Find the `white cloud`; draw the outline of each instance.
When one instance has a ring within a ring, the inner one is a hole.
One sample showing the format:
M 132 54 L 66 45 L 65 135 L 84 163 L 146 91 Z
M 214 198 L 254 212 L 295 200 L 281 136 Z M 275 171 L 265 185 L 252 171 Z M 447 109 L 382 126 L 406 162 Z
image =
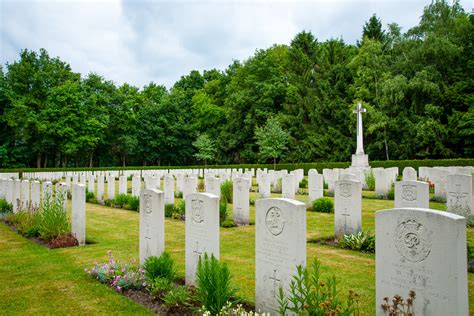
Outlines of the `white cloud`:
M 423 8 L 430 1 L 406 0 L 369 1 L 330 0 L 304 1 L 131 1 L 68 1 L 0 0 L 0 60 L 2 64 L 16 60 L 21 49 L 25 48 L 36 50 L 43 47 L 53 56 L 57 56 L 71 64 L 73 70 L 84 74 L 96 72 L 120 84 L 127 82 L 141 87 L 151 81 L 169 86 L 193 69 L 201 70 L 215 68 L 224 69 L 235 59 L 243 60 L 251 56 L 256 49 L 269 47 L 274 44 L 288 44 L 297 33 L 303 30 L 311 31 L 319 40 L 342 37 L 346 42 L 353 43 L 360 38 L 363 24 L 375 12 L 385 24 L 396 22 L 406 30 L 417 24 Z

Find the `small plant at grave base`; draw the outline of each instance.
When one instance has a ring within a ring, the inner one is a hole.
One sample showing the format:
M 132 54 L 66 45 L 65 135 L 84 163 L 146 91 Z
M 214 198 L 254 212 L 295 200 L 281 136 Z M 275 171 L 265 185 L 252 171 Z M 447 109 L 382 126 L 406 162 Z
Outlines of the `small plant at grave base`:
M 173 281 L 176 277 L 176 273 L 174 267 L 174 262 L 169 253 L 163 252 L 160 257 L 152 256 L 148 257 L 145 261 L 143 266 L 145 271 L 146 276 L 149 281 L 153 281 L 157 278 L 164 278 Z
M 175 205 L 173 204 L 165 204 L 164 210 L 165 214 L 166 219 L 167 218 L 171 218 L 173 213 L 175 212 Z
M 221 185 L 221 197 L 225 197 L 228 203 L 233 203 L 233 182 L 230 180 L 225 180 Z
M 305 178 L 303 178 L 303 180 L 299 182 L 299 188 L 307 188 L 308 186 L 308 180 Z
M 12 213 L 13 209 L 13 206 L 4 199 L 0 199 L 0 213 Z
M 382 194 L 365 194 L 363 197 L 363 198 L 368 199 L 385 199 L 385 196 Z
M 376 190 L 375 189 L 375 177 L 373 173 L 374 172 L 368 172 L 366 173 L 365 174 L 365 181 L 367 186 L 367 190 L 372 191 Z
M 128 201 L 127 202 L 124 206 L 124 208 L 130 210 L 139 212 L 139 197 L 131 196 L 130 196 Z
M 221 227 L 225 228 L 229 228 L 236 227 L 236 225 L 232 219 L 226 219 L 221 225 Z
M 173 219 L 177 219 L 184 220 L 185 216 L 185 212 L 186 206 L 184 198 L 183 200 L 179 200 L 178 204 L 175 208 L 174 213 L 173 211 L 172 217 Z
M 390 200 L 394 200 L 395 195 L 394 190 L 394 183 L 392 183 L 391 187 L 387 193 L 387 199 Z
M 430 201 L 433 202 L 442 203 L 446 203 L 447 201 L 448 200 L 444 197 L 440 196 L 434 196 L 430 198 Z
M 114 200 L 109 199 L 105 199 L 107 200 L 104 200 L 104 205 L 109 207 L 113 207 L 114 205 Z
M 94 203 L 93 200 L 97 201 L 97 199 L 95 199 L 95 197 L 94 192 L 89 192 L 91 191 L 86 190 L 86 202 L 89 203 Z
M 202 305 L 201 313 L 209 312 L 212 315 L 218 315 L 224 306 L 230 303 L 233 305 L 232 297 L 235 297 L 236 289 L 232 284 L 230 271 L 227 265 L 218 261 L 212 254 L 210 258 L 206 253 L 199 258 L 196 274 L 196 296 L 198 300 Z
M 64 202 L 65 196 L 58 195 L 54 198 L 45 198 L 39 212 L 40 218 L 38 225 L 38 230 L 40 238 L 48 242 L 59 236 L 69 234 L 71 230 L 69 221 L 67 211 L 64 206 Z
M 391 301 L 388 296 L 384 298 L 384 302 L 381 306 L 382 310 L 383 310 L 385 315 L 394 316 L 415 316 L 413 308 L 414 300 L 417 298 L 415 293 L 412 289 L 409 293 L 409 297 L 405 300 L 399 295 L 395 295 Z
M 116 207 L 123 208 L 125 204 L 127 204 L 129 200 L 129 195 L 125 194 L 119 194 L 117 195 L 116 195 L 113 201 L 113 205 Z
M 175 197 L 177 198 L 181 198 L 179 199 L 183 198 L 183 192 L 180 191 L 176 191 L 175 193 Z
M 371 253 L 375 253 L 375 236 L 371 236 L 369 231 L 365 232 L 361 231 L 356 234 L 344 235 L 339 242 L 339 246 L 342 248 L 361 251 Z
M 162 299 L 165 306 L 169 308 L 184 306 L 188 305 L 188 300 L 189 302 L 190 296 L 188 290 L 186 286 L 176 286 L 163 295 Z
M 162 299 L 163 295 L 167 293 L 172 287 L 172 284 L 170 280 L 166 278 L 163 278 L 157 277 L 149 284 L 148 289 L 149 292 L 154 300 L 161 299 Z
M 334 191 L 330 191 L 326 189 L 324 190 L 323 191 L 323 195 L 326 197 L 334 197 Z
M 286 297 L 283 290 L 280 286 L 278 296 L 279 312 L 282 316 L 288 313 L 294 313 L 298 315 L 359 315 L 358 304 L 358 295 L 350 289 L 348 297 L 345 300 L 340 297 L 340 293 L 337 289 L 337 284 L 335 276 L 329 277 L 324 281 L 322 277 L 320 261 L 314 260 L 311 266 L 311 272 L 307 267 L 297 266 L 297 274 L 293 276 L 293 280 L 290 283 L 290 289 Z
M 236 305 L 230 302 L 226 302 L 228 303 L 222 308 L 220 313 L 217 315 L 238 316 L 270 316 L 270 313 L 262 313 L 251 311 L 250 312 L 246 311 L 242 305 L 243 304 L 238 304 Z M 201 315 L 206 316 L 212 316 L 210 312 L 206 311 Z
M 204 180 L 198 179 L 198 192 L 203 192 L 205 191 L 205 187 Z
M 227 199 L 223 196 L 221 196 L 219 203 L 219 221 L 221 226 L 225 221 L 227 217 L 228 213 Z
M 110 249 L 107 253 L 109 258 L 108 262 L 104 264 L 96 264 L 92 269 L 85 269 L 85 272 L 95 279 L 102 283 L 109 285 L 118 291 L 133 289 L 139 290 L 147 286 L 143 268 L 142 270 L 135 260 L 128 264 L 119 264 L 114 258 Z
M 317 199 L 313 201 L 312 210 L 312 211 L 316 212 L 327 213 L 334 213 L 334 204 L 332 200 L 326 197 L 322 197 Z
M 324 181 L 323 184 L 323 189 L 329 190 L 328 189 L 328 182 Z

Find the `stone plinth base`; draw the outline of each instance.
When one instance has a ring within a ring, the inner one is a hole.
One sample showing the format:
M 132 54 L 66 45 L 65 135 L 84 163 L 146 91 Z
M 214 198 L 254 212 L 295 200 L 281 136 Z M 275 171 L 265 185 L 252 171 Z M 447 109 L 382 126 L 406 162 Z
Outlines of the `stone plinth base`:
M 368 155 L 364 154 L 356 154 L 352 155 L 352 162 L 351 167 L 360 168 L 365 168 L 369 167 L 368 159 Z

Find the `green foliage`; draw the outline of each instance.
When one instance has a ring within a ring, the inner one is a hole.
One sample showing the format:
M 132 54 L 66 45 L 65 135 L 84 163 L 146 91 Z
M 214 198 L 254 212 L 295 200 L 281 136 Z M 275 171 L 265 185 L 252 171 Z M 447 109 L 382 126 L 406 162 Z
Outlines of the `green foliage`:
M 375 177 L 373 173 L 374 172 L 367 172 L 365 175 L 365 180 L 367 185 L 367 189 L 371 191 L 374 191 L 375 189 Z
M 233 203 L 233 184 L 232 180 L 227 180 L 221 183 L 221 197 L 224 197 L 227 201 L 229 203 Z
M 64 207 L 64 197 L 57 196 L 53 199 L 49 198 L 45 198 L 41 207 L 40 206 L 39 214 L 40 218 L 37 225 L 38 229 L 39 235 L 43 240 L 47 241 L 51 241 L 56 237 L 70 233 L 70 225 L 66 209 Z
M 370 232 L 365 232 L 361 231 L 356 234 L 344 235 L 342 239 L 339 242 L 339 246 L 343 248 L 365 252 L 371 253 L 375 253 L 375 236 L 370 235 Z
M 285 294 L 280 286 L 278 295 L 279 311 L 280 315 L 285 315 L 289 313 L 294 313 L 298 315 L 350 315 L 357 314 L 358 310 L 358 295 L 351 290 L 347 298 L 343 298 L 337 288 L 336 276 L 324 278 L 321 271 L 321 265 L 318 260 L 314 260 L 311 266 L 311 270 L 305 267 L 297 266 L 297 274 L 293 276 L 293 280 L 291 280 L 289 293 Z
M 149 285 L 148 290 L 154 299 L 161 299 L 168 291 L 172 289 L 172 282 L 167 278 L 162 278 L 158 277 L 154 279 L 152 280 L 154 281 L 150 281 Z
M 188 302 L 190 297 L 186 286 L 176 286 L 163 295 L 163 302 L 167 307 L 188 305 L 187 304 Z
M 332 200 L 328 198 L 324 197 L 322 197 L 313 201 L 312 210 L 312 211 L 316 212 L 329 213 L 334 213 L 334 204 Z
M 307 188 L 308 186 L 308 182 L 307 178 L 303 178 L 303 179 L 304 180 L 300 181 L 299 186 L 299 188 Z
M 222 308 L 229 302 L 231 302 L 236 293 L 236 289 L 232 284 L 230 271 L 226 264 L 219 262 L 212 254 L 209 258 L 206 252 L 204 255 L 199 258 L 196 274 L 196 295 L 198 300 L 203 306 L 206 311 L 210 312 L 211 315 L 218 315 Z
M 276 159 L 281 157 L 283 153 L 287 148 L 286 146 L 289 140 L 289 135 L 282 127 L 280 123 L 277 118 L 271 117 L 267 120 L 265 127 L 256 127 L 255 134 L 259 148 L 259 155 L 262 160 L 273 159 L 274 163 L 276 163 Z
M 228 213 L 228 208 L 227 199 L 223 196 L 221 196 L 219 203 L 219 221 L 221 226 L 226 221 Z
M 215 142 L 206 134 L 200 134 L 196 140 L 193 144 L 193 146 L 199 151 L 194 155 L 197 159 L 205 161 L 204 162 L 207 167 L 207 161 L 212 161 L 214 158 L 216 154 L 217 150 L 215 146 Z
M 175 211 L 175 205 L 173 204 L 165 204 L 165 210 L 164 208 L 165 216 L 166 218 L 170 218 Z
M 89 192 L 87 189 L 86 192 L 86 202 L 89 203 L 96 203 L 97 199 L 95 197 L 94 192 Z
M 394 183 L 392 183 L 391 187 L 387 193 L 387 199 L 390 200 L 394 200 L 395 195 L 394 190 Z
M 149 281 L 152 282 L 157 278 L 166 279 L 173 281 L 176 277 L 176 272 L 174 266 L 174 262 L 169 253 L 163 252 L 160 257 L 152 256 L 148 257 L 144 263 L 145 274 Z
M 446 198 L 442 196 L 437 196 L 435 195 L 431 197 L 430 200 L 432 202 L 442 203 L 446 203 Z
M 229 228 L 236 227 L 236 225 L 233 220 L 229 218 L 225 220 L 221 223 L 221 227 L 225 228 Z
M 129 196 L 129 198 L 127 202 L 124 206 L 124 208 L 129 210 L 136 211 L 138 212 L 139 210 L 140 200 L 139 202 L 139 197 L 133 196 Z
M 0 199 L 0 213 L 11 213 L 13 210 L 13 206 L 4 199 Z
M 115 207 L 123 208 L 128 202 L 129 200 L 129 195 L 125 194 L 119 194 L 115 196 L 113 202 Z

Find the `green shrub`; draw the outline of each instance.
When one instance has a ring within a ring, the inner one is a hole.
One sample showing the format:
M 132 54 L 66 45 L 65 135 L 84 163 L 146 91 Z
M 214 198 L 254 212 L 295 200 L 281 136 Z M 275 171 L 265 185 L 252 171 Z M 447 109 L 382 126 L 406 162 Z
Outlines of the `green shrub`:
M 329 191 L 328 189 L 324 189 L 323 192 L 323 196 L 330 197 L 334 197 L 334 191 Z
M 130 210 L 139 212 L 139 206 L 140 202 L 139 201 L 139 197 L 133 196 L 129 196 L 129 200 L 127 202 L 124 206 L 124 208 Z
M 4 199 L 0 199 L 0 213 L 11 213 L 13 210 L 13 206 Z
M 431 202 L 444 203 L 448 202 L 447 201 L 445 197 L 439 196 L 432 196 L 430 199 Z
M 324 181 L 323 184 L 323 189 L 329 190 L 328 189 L 328 182 Z
M 387 199 L 390 200 L 394 200 L 395 193 L 394 192 L 394 183 L 392 183 L 391 187 L 387 193 Z
M 221 185 L 221 197 L 225 197 L 228 203 L 233 203 L 233 182 L 230 180 L 225 180 Z
M 88 203 L 92 203 L 91 200 L 93 200 L 97 201 L 97 199 L 95 199 L 95 197 L 94 192 L 89 192 L 91 191 L 86 190 L 86 202 Z
M 120 194 L 116 195 L 113 201 L 113 205 L 116 207 L 118 207 L 122 208 L 128 203 L 129 199 L 129 195 L 125 194 L 121 193 L 123 194 Z
M 230 271 L 226 264 L 218 261 L 213 255 L 209 258 L 206 252 L 204 255 L 199 258 L 196 276 L 196 294 L 198 301 L 202 304 L 204 309 L 212 315 L 218 315 L 221 310 L 228 302 L 232 303 L 232 299 L 236 293 L 236 288 L 231 283 L 231 276 Z
M 324 197 L 321 197 L 313 201 L 312 210 L 312 211 L 316 212 L 329 213 L 333 213 L 334 211 L 334 204 L 332 200 L 328 198 Z
M 16 213 L 9 213 L 7 216 L 7 221 L 14 225 L 20 234 L 24 235 L 28 237 L 39 237 L 39 230 L 38 226 L 41 219 L 40 216 L 40 212 L 30 212 L 25 210 L 21 210 Z
M 70 233 L 70 226 L 68 218 L 67 211 L 64 207 L 64 197 L 57 196 L 53 199 L 49 198 L 44 199 L 43 203 L 40 209 L 40 219 L 38 225 L 38 229 L 40 237 L 44 240 L 49 242 L 56 237 Z
M 160 257 L 152 256 L 148 257 L 144 263 L 145 274 L 149 281 L 153 281 L 157 278 L 165 278 L 171 281 L 175 280 L 176 274 L 174 267 L 174 262 L 169 253 L 163 252 Z
M 364 197 L 362 198 L 371 199 L 385 199 L 385 196 L 382 194 L 366 194 L 362 196 Z
M 151 295 L 154 299 L 162 299 L 163 295 L 167 293 L 168 291 L 172 289 L 172 283 L 169 279 L 157 277 L 150 283 L 149 284 L 148 290 Z
M 114 200 L 112 199 L 108 199 L 104 200 L 104 205 L 109 207 L 113 207 L 114 205 Z
M 375 177 L 372 171 L 365 173 L 365 180 L 367 185 L 367 189 L 371 191 L 374 191 L 375 189 Z
M 175 193 L 175 197 L 178 198 L 182 199 L 183 197 L 183 192 L 179 191 L 176 191 Z
M 228 214 L 228 210 L 227 199 L 223 196 L 221 196 L 219 203 L 219 221 L 221 226 L 226 219 Z
M 308 186 L 308 180 L 305 178 L 303 178 L 303 180 L 299 182 L 299 188 L 307 188 Z
M 229 228 L 236 227 L 235 223 L 234 223 L 233 219 L 227 219 L 220 225 L 225 228 Z
M 189 300 L 189 294 L 186 286 L 177 286 L 168 291 L 167 293 L 163 295 L 163 302 L 167 307 L 171 307 L 175 306 L 177 307 L 185 305 L 187 305 Z
M 323 281 L 320 262 L 316 259 L 311 266 L 311 271 L 307 268 L 300 265 L 297 268 L 297 273 L 290 282 L 290 289 L 287 296 L 284 295 L 282 287 L 280 287 L 278 295 L 279 313 L 282 315 L 290 314 L 303 315 L 358 315 L 358 310 L 357 305 L 359 296 L 350 290 L 347 298 L 341 297 L 340 293 L 337 289 L 337 284 L 335 276 L 329 277 Z
M 375 236 L 371 236 L 369 231 L 365 232 L 361 231 L 356 234 L 345 235 L 339 242 L 339 246 L 342 248 L 360 251 L 371 253 L 375 253 Z
M 175 211 L 175 205 L 173 204 L 165 204 L 164 213 L 165 211 L 165 217 L 167 218 L 171 218 L 172 215 Z

